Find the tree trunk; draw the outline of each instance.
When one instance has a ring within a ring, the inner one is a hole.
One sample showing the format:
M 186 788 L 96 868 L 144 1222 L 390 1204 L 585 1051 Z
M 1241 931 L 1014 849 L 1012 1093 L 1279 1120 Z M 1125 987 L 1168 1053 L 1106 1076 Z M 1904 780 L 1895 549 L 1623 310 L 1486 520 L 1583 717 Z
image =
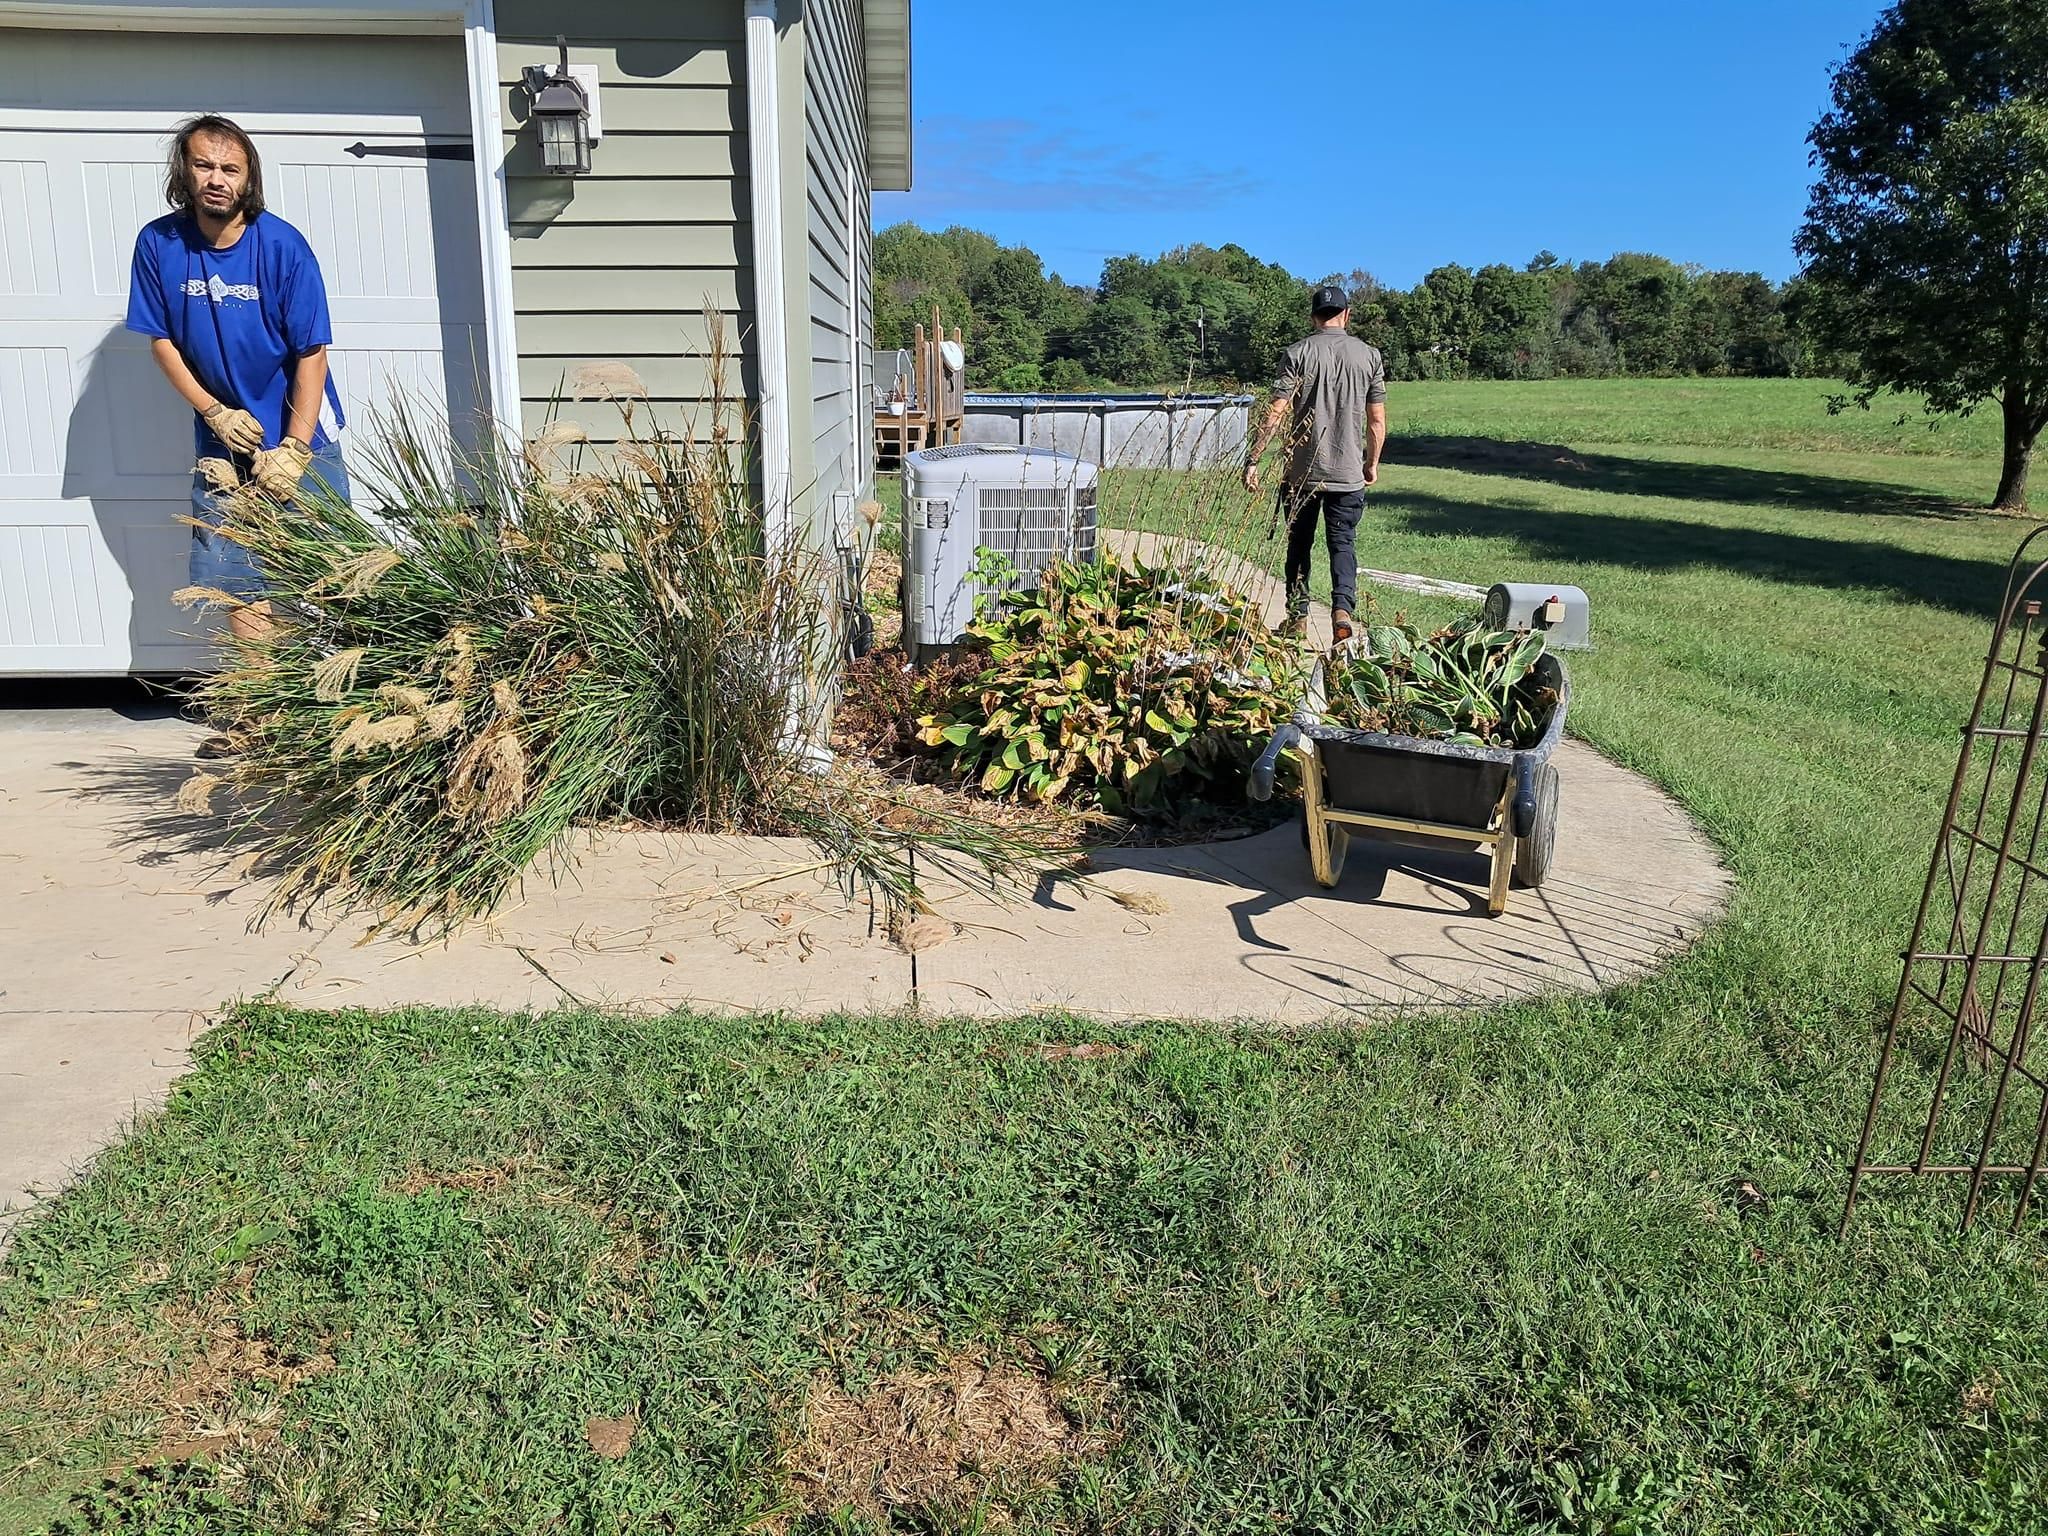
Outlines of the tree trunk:
M 2003 451 L 2001 477 L 1993 504 L 1994 510 L 2025 514 L 2028 507 L 2027 486 L 2031 454 L 2042 425 L 2025 392 L 2008 386 L 2002 404 L 2003 426 Z

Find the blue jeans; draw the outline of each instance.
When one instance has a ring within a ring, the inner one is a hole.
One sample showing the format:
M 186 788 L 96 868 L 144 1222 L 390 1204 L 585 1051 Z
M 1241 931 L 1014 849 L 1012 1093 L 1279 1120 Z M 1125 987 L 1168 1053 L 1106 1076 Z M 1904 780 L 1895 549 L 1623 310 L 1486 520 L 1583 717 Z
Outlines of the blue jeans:
M 195 468 L 191 492 L 192 517 L 201 525 L 193 527 L 189 561 L 189 581 L 194 585 L 215 588 L 245 602 L 259 601 L 267 595 L 267 584 L 252 555 L 244 547 L 219 533 L 225 511 L 218 495 Z M 304 478 L 346 503 L 350 498 L 350 486 L 338 443 L 330 442 L 316 449 Z M 248 462 L 236 459 L 236 470 L 246 478 L 250 472 Z

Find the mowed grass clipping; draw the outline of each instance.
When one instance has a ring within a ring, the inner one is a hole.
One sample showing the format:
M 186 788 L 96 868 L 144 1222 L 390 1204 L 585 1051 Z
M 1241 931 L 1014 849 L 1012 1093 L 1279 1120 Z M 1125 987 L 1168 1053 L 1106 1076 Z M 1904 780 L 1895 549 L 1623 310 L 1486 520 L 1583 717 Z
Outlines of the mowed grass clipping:
M 1463 579 L 1573 580 L 1592 594 L 1597 651 L 1572 657 L 1575 729 L 1679 793 L 1723 848 L 1740 886 L 1727 918 L 1668 972 L 1615 993 L 1291 1036 L 1256 1026 L 1099 1028 L 1050 1017 L 989 1024 L 886 1018 L 621 1021 L 593 1015 L 243 1013 L 215 1033 L 169 1106 L 21 1235 L 0 1279 L 0 1529 L 37 1529 L 113 1468 L 117 1486 L 87 1501 L 133 1530 L 835 1530 L 1583 1532 L 2028 1532 L 2048 1527 L 2047 1255 L 2038 1222 L 2015 1240 L 1992 1220 L 1959 1237 L 1954 1187 L 1875 1184 L 1846 1243 L 1833 1234 L 1881 1024 L 2016 524 L 1975 512 L 1994 475 L 1983 458 L 1741 445 L 1748 386 L 1629 384 L 1648 414 L 1685 389 L 1731 446 L 1628 444 L 1628 397 L 1578 435 L 1535 430 L 1553 385 L 1438 386 L 1427 464 L 1401 455 L 1431 390 L 1394 390 L 1395 445 L 1359 537 L 1365 565 Z M 1216 495 L 1210 535 L 1277 563 L 1262 507 Z M 1146 514 L 1136 477 L 1104 503 Z M 950 1481 L 912 1448 L 956 1450 Z M 1925 1084 L 1925 1052 L 1907 1052 L 1901 1082 Z M 124 1469 L 183 1456 L 181 1478 Z

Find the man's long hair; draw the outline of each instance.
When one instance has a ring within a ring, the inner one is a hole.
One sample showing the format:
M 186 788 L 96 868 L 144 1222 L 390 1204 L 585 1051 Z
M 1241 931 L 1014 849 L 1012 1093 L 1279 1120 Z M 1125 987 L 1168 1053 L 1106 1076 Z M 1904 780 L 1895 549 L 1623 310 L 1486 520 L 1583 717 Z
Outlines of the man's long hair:
M 191 177 L 187 162 L 188 144 L 195 135 L 204 133 L 233 141 L 245 156 L 248 176 L 235 211 L 246 219 L 262 213 L 265 207 L 260 156 L 251 138 L 237 123 L 222 115 L 208 113 L 191 117 L 178 125 L 167 160 L 165 195 L 170 206 L 182 212 L 191 213 L 194 201 Z

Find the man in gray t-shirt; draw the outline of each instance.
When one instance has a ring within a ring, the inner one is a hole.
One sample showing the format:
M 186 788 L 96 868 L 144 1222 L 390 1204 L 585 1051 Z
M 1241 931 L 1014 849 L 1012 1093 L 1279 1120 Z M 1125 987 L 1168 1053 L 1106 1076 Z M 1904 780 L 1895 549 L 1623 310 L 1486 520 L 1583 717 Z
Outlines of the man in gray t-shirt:
M 1316 330 L 1283 354 L 1271 404 L 1243 472 L 1246 489 L 1257 492 L 1260 482 L 1259 459 L 1290 414 L 1286 465 L 1277 499 L 1289 527 L 1285 572 L 1289 622 L 1298 629 L 1307 612 L 1309 572 L 1317 521 L 1323 521 L 1332 574 L 1333 631 L 1337 642 L 1350 638 L 1356 601 L 1356 529 L 1363 512 L 1366 487 L 1375 483 L 1386 432 L 1384 365 L 1378 350 L 1348 334 L 1348 297 L 1335 286 L 1323 286 L 1311 297 Z

